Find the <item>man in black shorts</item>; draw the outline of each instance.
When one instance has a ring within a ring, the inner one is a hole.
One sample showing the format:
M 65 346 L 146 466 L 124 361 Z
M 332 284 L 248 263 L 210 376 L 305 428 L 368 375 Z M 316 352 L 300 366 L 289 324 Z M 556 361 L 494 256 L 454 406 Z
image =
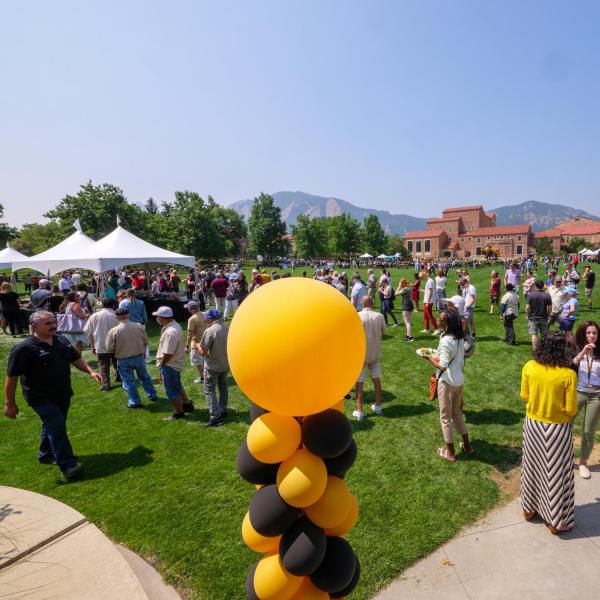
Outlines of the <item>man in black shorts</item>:
M 81 357 L 72 345 L 62 336 L 56 334 L 56 317 L 48 311 L 37 311 L 31 317 L 32 336 L 12 348 L 9 356 L 5 389 L 5 416 L 14 420 L 19 412 L 15 398 L 18 377 L 20 379 L 24 398 L 42 421 L 41 439 L 38 454 L 39 462 L 45 464 L 57 464 L 67 479 L 73 479 L 81 474 L 81 466 L 74 455 L 67 433 L 66 421 L 72 394 L 70 364 L 88 374 L 100 384 L 102 378 Z
M 585 269 L 583 276 L 585 283 L 585 294 L 588 300 L 588 309 L 591 310 L 592 308 L 592 298 L 596 275 L 590 266 L 586 264 Z
M 545 284 L 543 280 L 539 279 L 535 281 L 535 289 L 527 294 L 526 314 L 528 319 L 528 331 L 531 336 L 533 350 L 536 349 L 539 339 L 548 333 L 548 323 L 552 310 L 552 299 L 549 293 L 542 290 Z

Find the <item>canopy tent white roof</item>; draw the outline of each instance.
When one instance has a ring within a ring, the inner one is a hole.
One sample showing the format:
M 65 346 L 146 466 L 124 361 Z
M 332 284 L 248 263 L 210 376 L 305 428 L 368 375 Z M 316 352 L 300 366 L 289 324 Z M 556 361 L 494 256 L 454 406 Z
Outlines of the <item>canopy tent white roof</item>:
M 577 253 L 580 254 L 585 254 L 591 251 L 592 250 L 586 249 L 588 248 L 584 248 L 582 249 Z
M 387 259 L 388 257 L 388 256 L 384 254 L 379 254 L 377 258 L 382 259 Z
M 360 258 L 373 258 L 373 256 L 372 255 L 368 253 L 363 253 L 365 254 L 360 255 Z
M 102 272 L 133 264 L 151 263 L 174 264 L 194 267 L 195 261 L 194 256 L 187 256 L 165 250 L 147 242 L 127 231 L 118 225 L 115 230 L 96 242 L 78 230 L 54 247 L 28 259 L 12 261 L 13 270 L 31 268 L 51 276 L 68 269 L 87 269 L 97 272 Z
M 595 251 L 586 249 L 586 250 L 581 251 L 580 254 L 584 256 L 597 256 L 599 253 L 600 255 L 600 249 L 596 250 Z
M 70 268 L 77 268 L 94 269 L 89 260 L 81 259 L 87 251 L 97 243 L 78 229 L 70 236 L 55 246 L 43 252 L 28 258 L 26 257 L 12 261 L 12 270 L 15 271 L 22 269 L 32 269 L 44 274 L 54 275 L 57 273 Z
M 183 265 L 191 268 L 195 267 L 195 258 L 166 250 L 145 241 L 118 225 L 115 230 L 99 240 L 90 248 L 86 250 L 86 257 L 95 260 L 95 267 L 89 267 L 98 272 L 102 272 L 133 264 L 154 263 Z
M 10 247 L 9 241 L 8 241 L 4 250 L 0 251 L 0 269 L 8 268 L 12 268 L 12 262 L 15 260 L 27 260 L 26 256 Z

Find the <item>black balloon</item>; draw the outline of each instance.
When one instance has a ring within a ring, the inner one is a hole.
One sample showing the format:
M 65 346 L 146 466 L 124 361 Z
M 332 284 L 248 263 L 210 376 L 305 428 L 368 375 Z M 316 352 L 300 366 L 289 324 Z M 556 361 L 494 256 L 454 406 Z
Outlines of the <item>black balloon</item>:
M 269 411 L 252 402 L 253 401 L 249 401 L 250 409 L 251 422 L 253 422 L 260 416 L 268 412 L 270 412 Z
M 275 484 L 277 471 L 280 463 L 272 464 L 263 463 L 255 458 L 249 451 L 246 440 L 244 441 L 238 451 L 236 459 L 236 466 L 239 473 L 246 481 L 255 484 Z
M 325 556 L 327 545 L 327 538 L 323 530 L 314 524 L 306 517 L 300 517 L 281 538 L 279 549 L 279 554 L 283 565 L 287 571 L 296 576 L 304 576 L 309 575 L 317 569 Z
M 252 498 L 249 510 L 249 518 L 252 526 L 260 535 L 272 537 L 285 533 L 294 523 L 301 513 L 300 509 L 291 506 L 284 501 L 279 494 L 277 486 L 273 484 L 264 486 L 257 491 Z
M 245 582 L 245 587 L 247 600 L 260 600 L 255 591 L 254 584 L 254 580 L 255 572 L 257 568 L 259 561 L 256 561 L 252 566 L 249 572 Z
M 352 439 L 351 443 L 347 449 L 341 454 L 333 458 L 328 458 L 324 460 L 328 474 L 337 476 L 343 478 L 346 472 L 351 468 L 355 461 L 357 456 L 357 449 L 356 442 Z
M 317 570 L 310 575 L 310 579 L 315 586 L 321 590 L 331 594 L 335 594 L 340 592 L 346 588 L 351 582 L 355 573 L 356 561 L 356 557 L 350 545 L 345 539 L 338 537 L 327 537 L 327 548 L 325 556 L 321 564 Z
M 361 570 L 360 563 L 357 556 L 355 555 L 356 562 L 355 571 L 351 581 L 347 586 L 340 591 L 332 594 L 331 595 L 332 598 L 343 598 L 351 594 L 354 590 L 357 585 L 360 578 Z
M 313 454 L 325 458 L 331 458 L 339 456 L 347 450 L 352 441 L 352 428 L 350 423 L 346 416 L 336 409 L 328 409 L 323 412 L 308 416 L 303 420 L 302 427 L 302 442 Z

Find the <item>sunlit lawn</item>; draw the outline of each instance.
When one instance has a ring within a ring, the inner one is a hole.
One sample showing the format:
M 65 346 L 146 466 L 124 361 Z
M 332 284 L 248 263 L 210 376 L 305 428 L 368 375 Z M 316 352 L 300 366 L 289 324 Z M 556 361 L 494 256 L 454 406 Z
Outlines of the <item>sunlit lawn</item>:
M 139 411 L 127 411 L 124 392 L 119 387 L 103 395 L 89 378 L 74 372 L 75 394 L 69 419 L 70 438 L 86 472 L 84 480 L 64 485 L 54 467 L 38 466 L 35 453 L 40 420 L 21 400 L 18 421 L 0 420 L 0 483 L 50 495 L 78 509 L 116 541 L 121 542 L 157 564 L 159 570 L 172 583 L 191 592 L 192 598 L 225 599 L 244 598 L 244 578 L 256 555 L 244 547 L 238 531 L 254 490 L 237 475 L 234 456 L 250 424 L 246 401 L 231 380 L 231 411 L 226 427 L 206 430 L 202 425 L 208 416 L 202 390 L 192 382 L 196 374 L 188 365 L 183 382 L 200 410 L 185 422 L 165 423 L 161 420 L 171 409 L 166 401 Z M 360 521 L 348 538 L 362 560 L 362 580 L 353 597 L 365 599 L 420 557 L 426 555 L 455 534 L 464 525 L 472 522 L 499 502 L 500 492 L 489 476 L 495 467 L 504 472 L 518 462 L 523 410 L 518 394 L 520 368 L 530 355 L 524 315 L 515 322 L 519 347 L 504 346 L 501 320 L 487 315 L 487 293 L 490 268 L 471 272 L 479 293 L 476 354 L 466 364 L 466 415 L 477 454 L 451 464 L 436 457 L 435 450 L 442 442 L 436 404 L 428 401 L 429 364 L 415 355 L 417 347 L 436 344 L 434 338 L 417 333 L 414 344 L 403 342 L 404 327 L 390 328 L 383 349 L 384 417 L 370 417 L 353 425 L 360 456 L 346 478 L 361 507 Z M 0 357 L 4 363 L 14 339 L 0 336 Z M 413 332 L 422 330 L 422 313 L 413 313 Z M 366 407 L 372 403 L 372 386 L 367 383 Z M 157 326 L 150 327 L 156 349 Z M 346 414 L 351 415 L 354 405 L 347 401 Z M 392 274 L 396 283 L 401 273 L 395 269 Z M 451 276 L 448 291 L 455 287 Z

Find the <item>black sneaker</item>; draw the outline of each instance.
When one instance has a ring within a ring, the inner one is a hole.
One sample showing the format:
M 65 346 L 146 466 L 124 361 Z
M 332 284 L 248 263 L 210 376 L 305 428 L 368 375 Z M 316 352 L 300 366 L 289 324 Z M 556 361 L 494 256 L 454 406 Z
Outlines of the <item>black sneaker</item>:
M 57 463 L 55 458 L 50 457 L 48 458 L 42 459 L 38 459 L 38 461 L 40 464 L 47 465 L 56 465 Z
M 194 406 L 192 402 L 185 402 L 187 403 L 182 403 L 182 408 L 184 413 L 192 413 L 194 410 Z
M 81 476 L 83 469 L 81 464 L 77 463 L 77 464 L 62 471 L 63 476 L 68 480 L 73 480 Z
M 144 408 L 144 405 L 140 403 L 140 404 L 129 405 L 128 403 L 127 407 L 129 409 L 139 409 Z
M 205 427 L 219 427 L 224 425 L 224 423 L 223 419 L 219 417 L 220 418 L 211 418 L 205 423 L 204 424 Z
M 185 413 L 183 412 L 173 412 L 172 414 L 168 416 L 163 419 L 165 422 L 169 422 L 184 419 L 185 417 Z

